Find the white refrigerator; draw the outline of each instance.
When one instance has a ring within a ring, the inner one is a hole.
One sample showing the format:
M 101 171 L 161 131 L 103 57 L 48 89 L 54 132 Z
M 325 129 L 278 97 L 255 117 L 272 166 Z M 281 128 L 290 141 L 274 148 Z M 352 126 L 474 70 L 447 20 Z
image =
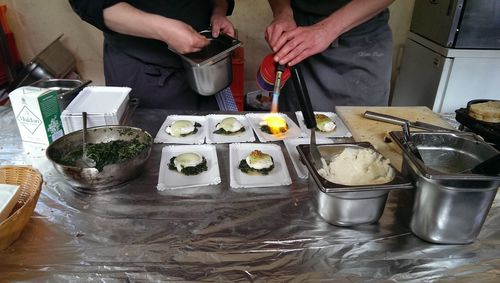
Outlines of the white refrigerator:
M 466 106 L 467 102 L 473 99 L 500 99 L 500 49 L 458 49 L 443 47 L 415 33 L 410 32 L 404 48 L 400 69 L 392 95 L 391 106 L 426 106 L 438 113 L 449 113 Z

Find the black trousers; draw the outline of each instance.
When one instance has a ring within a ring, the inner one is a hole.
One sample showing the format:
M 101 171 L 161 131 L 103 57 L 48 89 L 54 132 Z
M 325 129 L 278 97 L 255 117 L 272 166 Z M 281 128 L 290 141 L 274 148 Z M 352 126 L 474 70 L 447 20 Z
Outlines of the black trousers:
M 300 67 L 306 83 L 314 111 L 334 111 L 335 106 L 384 106 L 388 104 L 392 66 L 392 34 L 388 24 L 389 12 L 386 10 L 370 20 L 342 35 L 335 41 L 322 53 L 312 56 L 300 63 Z M 288 82 L 284 87 L 283 94 L 280 98 L 280 111 L 294 111 L 299 110 L 299 106 L 292 83 Z M 320 16 L 305 14 L 294 11 L 295 19 L 298 25 L 303 26 L 311 25 L 321 20 Z
M 104 73 L 107 86 L 124 86 L 132 88 L 130 95 L 131 98 L 139 98 L 139 108 L 151 108 L 175 110 L 194 110 L 211 111 L 219 109 L 216 101 L 215 96 L 204 96 L 200 95 L 190 88 L 186 79 L 184 69 L 180 68 L 169 68 L 151 64 L 147 64 L 120 51 L 104 42 Z

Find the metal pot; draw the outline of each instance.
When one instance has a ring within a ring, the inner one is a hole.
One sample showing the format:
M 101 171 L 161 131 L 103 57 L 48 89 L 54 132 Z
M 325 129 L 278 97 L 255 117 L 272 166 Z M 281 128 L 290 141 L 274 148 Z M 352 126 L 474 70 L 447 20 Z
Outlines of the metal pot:
M 403 172 L 414 180 L 416 188 L 410 226 L 413 233 L 422 239 L 433 243 L 452 244 L 464 244 L 473 242 L 479 233 L 488 213 L 500 184 L 500 176 L 492 176 L 468 173 L 467 170 L 498 153 L 494 148 L 472 133 L 452 133 L 422 132 L 412 133 L 412 138 L 423 159 L 418 159 L 402 142 L 402 132 L 390 132 L 391 137 L 403 151 Z
M 143 130 L 138 128 L 126 126 L 103 126 L 97 127 L 89 128 L 87 132 L 87 143 L 97 143 L 110 142 L 116 140 L 131 140 L 137 137 L 140 141 L 148 144 L 147 148 L 133 158 L 114 164 L 105 165 L 101 172 L 94 168 L 82 168 L 74 166 L 68 166 L 60 163 L 61 158 L 67 154 L 82 147 L 82 130 L 76 131 L 66 135 L 58 139 L 47 148 L 46 154 L 48 158 L 53 164 L 56 170 L 63 175 L 67 182 L 74 186 L 83 190 L 95 191 L 121 184 L 131 180 L 136 177 L 141 173 L 146 162 L 150 155 L 153 140 L 150 134 Z
M 232 81 L 232 67 L 231 52 L 238 47 L 242 45 L 240 41 L 222 33 L 217 38 L 213 38 L 210 30 L 199 32 L 210 40 L 211 43 L 198 52 L 186 54 L 180 54 L 173 50 L 172 51 L 178 54 L 182 59 L 183 64 L 186 71 L 187 79 L 191 88 L 203 96 L 210 96 L 222 90 L 230 85 Z

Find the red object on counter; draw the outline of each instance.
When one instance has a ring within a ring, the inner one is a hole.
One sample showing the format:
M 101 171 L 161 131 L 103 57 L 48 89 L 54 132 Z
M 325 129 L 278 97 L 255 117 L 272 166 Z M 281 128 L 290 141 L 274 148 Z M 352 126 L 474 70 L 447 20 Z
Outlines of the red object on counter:
M 276 63 L 273 58 L 275 54 L 267 54 L 264 58 L 259 68 L 256 79 L 258 84 L 260 88 L 266 91 L 273 91 L 273 89 L 276 77 Z M 291 74 L 289 67 L 286 67 L 282 74 L 281 81 L 281 88 L 283 87 L 286 81 L 290 78 Z
M 243 47 L 239 47 L 232 53 L 232 78 L 233 76 L 232 82 L 230 86 L 233 96 L 239 111 L 243 111 L 244 105 L 244 51 Z

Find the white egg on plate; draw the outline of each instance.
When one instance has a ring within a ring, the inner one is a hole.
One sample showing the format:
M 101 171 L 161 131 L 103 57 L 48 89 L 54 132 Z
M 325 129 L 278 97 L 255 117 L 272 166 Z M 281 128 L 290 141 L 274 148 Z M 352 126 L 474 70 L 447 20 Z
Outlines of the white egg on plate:
M 189 153 L 183 153 L 174 158 L 173 163 L 179 173 L 182 169 L 188 167 L 194 167 L 202 163 L 203 159 L 199 154 L 191 152 L 187 152 Z
M 259 150 L 254 150 L 246 157 L 246 161 L 249 167 L 259 170 L 269 168 L 274 165 L 273 159 L 270 155 L 263 152 Z
M 226 131 L 226 132 L 230 132 L 233 133 L 238 131 L 242 129 L 243 127 L 243 125 L 234 117 L 228 117 L 224 119 L 221 122 L 216 125 L 216 130 L 222 129 Z
M 171 125 L 166 128 L 166 132 L 172 136 L 177 137 L 185 136 L 194 132 L 196 128 L 194 122 L 187 120 L 178 120 L 174 122 Z

